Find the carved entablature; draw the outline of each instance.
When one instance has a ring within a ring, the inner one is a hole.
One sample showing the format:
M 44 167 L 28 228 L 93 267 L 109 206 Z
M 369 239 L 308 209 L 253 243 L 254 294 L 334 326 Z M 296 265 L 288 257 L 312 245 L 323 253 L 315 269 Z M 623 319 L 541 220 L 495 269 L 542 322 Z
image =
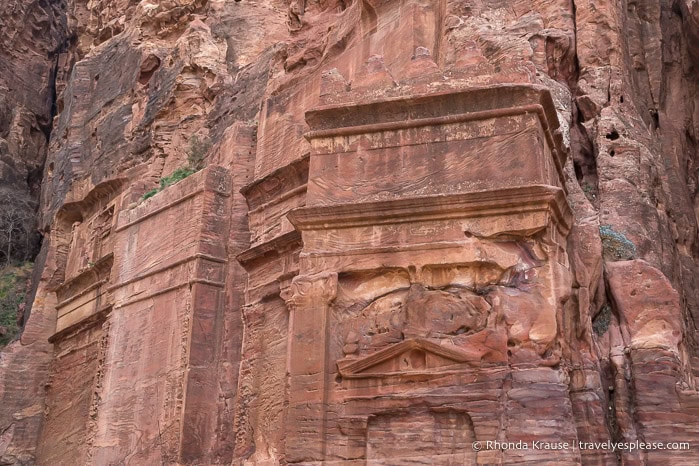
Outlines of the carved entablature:
M 555 107 L 549 91 L 542 87 L 527 85 L 509 85 L 474 89 L 444 91 L 436 94 L 401 97 L 358 104 L 319 107 L 306 113 L 306 120 L 311 130 L 305 135 L 312 145 L 307 206 L 324 206 L 404 199 L 408 197 L 422 197 L 540 185 L 554 186 L 565 190 L 563 170 L 566 154 L 559 131 Z
M 308 178 L 309 157 L 305 156 L 244 187 L 240 191 L 245 197 L 249 208 L 248 219 L 251 236 L 251 243 L 253 248 L 271 240 L 294 230 L 286 218 L 286 214 L 292 209 L 304 205 Z
M 56 293 L 58 299 L 56 332 L 49 340 L 53 342 L 83 322 L 95 320 L 97 316 L 104 314 L 110 310 L 112 305 L 111 297 L 107 291 L 113 262 L 113 254 L 110 252 L 77 275 L 57 288 Z
M 299 253 L 302 247 L 301 234 L 295 229 L 259 244 L 240 253 L 235 257 L 248 273 L 247 294 L 248 303 L 256 302 L 279 296 L 281 289 L 287 287 L 290 281 L 298 272 L 298 261 Z
M 296 228 L 302 232 L 304 249 L 301 259 L 303 268 L 312 274 L 330 268 L 335 271 L 370 269 L 380 266 L 405 268 L 433 263 L 497 263 L 506 268 L 511 266 L 510 257 L 514 251 L 520 258 L 530 254 L 542 261 L 553 260 L 567 269 L 566 238 L 572 224 L 572 215 L 562 189 L 548 186 L 528 186 L 526 187 L 480 192 L 355 204 L 347 204 L 330 207 L 307 207 L 295 210 L 288 216 Z M 522 257 L 518 248 L 526 243 L 530 251 Z M 514 249 L 501 249 L 509 243 Z

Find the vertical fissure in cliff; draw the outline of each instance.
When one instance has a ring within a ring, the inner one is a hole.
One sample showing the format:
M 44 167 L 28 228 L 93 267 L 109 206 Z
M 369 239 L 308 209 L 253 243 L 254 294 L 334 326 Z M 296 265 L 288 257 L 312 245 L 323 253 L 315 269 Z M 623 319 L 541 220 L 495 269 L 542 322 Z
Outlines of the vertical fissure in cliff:
M 574 59 L 574 70 L 568 85 L 572 98 L 571 106 L 572 112 L 570 124 L 570 130 L 571 140 L 570 145 L 574 171 L 578 184 L 592 205 L 596 206 L 599 191 L 596 152 L 593 142 L 585 125 L 585 117 L 577 103 L 577 98 L 579 94 L 578 84 L 580 75 L 580 64 L 577 45 L 578 29 L 577 7 L 576 2 L 571 1 L 571 10 L 574 36 L 576 42 Z
M 41 163 L 27 174 L 26 183 L 36 203 L 34 215 L 37 226 L 41 208 L 41 187 L 49 157 L 51 135 L 53 130 L 54 119 L 58 112 L 57 101 L 58 97 L 57 86 L 61 63 L 61 55 L 67 53 L 74 44 L 76 39 L 75 35 L 68 32 L 67 4 L 64 0 L 55 3 L 51 2 L 49 6 L 54 15 L 53 20 L 54 31 L 46 31 L 57 34 L 57 46 L 47 53 L 46 59 L 51 65 L 48 77 L 47 87 L 48 91 L 45 114 L 36 116 L 36 121 L 46 140 L 45 153 L 40 157 Z M 38 227 L 39 232 L 37 242 L 28 259 L 36 264 L 25 299 L 26 307 L 18 321 L 20 325 L 20 332 L 24 332 L 24 327 L 29 319 L 38 288 L 39 282 L 46 258 L 44 239 L 44 235 Z

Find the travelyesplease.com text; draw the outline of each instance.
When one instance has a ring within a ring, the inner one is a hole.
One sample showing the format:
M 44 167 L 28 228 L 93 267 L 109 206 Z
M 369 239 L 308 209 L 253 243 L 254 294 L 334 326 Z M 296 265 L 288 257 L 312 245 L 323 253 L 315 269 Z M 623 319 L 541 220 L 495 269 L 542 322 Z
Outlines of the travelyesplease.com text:
M 641 450 L 645 451 L 658 450 L 689 450 L 690 446 L 689 442 L 643 442 L 638 440 L 630 442 L 613 442 L 609 441 L 601 442 L 585 442 L 579 441 L 575 442 L 523 441 L 510 442 L 493 440 L 487 441 L 479 441 L 473 442 L 472 446 L 475 451 L 496 450 L 563 450 L 575 448 L 582 450 L 636 451 Z

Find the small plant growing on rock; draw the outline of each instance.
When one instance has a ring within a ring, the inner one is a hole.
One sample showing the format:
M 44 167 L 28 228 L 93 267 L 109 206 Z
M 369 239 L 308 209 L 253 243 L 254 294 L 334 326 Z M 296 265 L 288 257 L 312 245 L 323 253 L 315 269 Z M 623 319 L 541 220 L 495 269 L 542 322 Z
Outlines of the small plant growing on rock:
M 596 199 L 595 189 L 592 185 L 588 183 L 584 183 L 583 187 L 583 191 L 586 197 L 591 201 L 595 199 Z
M 189 168 L 195 171 L 197 171 L 203 168 L 203 163 L 206 155 L 211 147 L 211 143 L 208 139 L 200 140 L 198 136 L 193 135 L 190 140 L 190 145 L 188 151 L 188 160 Z
M 600 236 L 602 241 L 603 255 L 606 260 L 615 261 L 636 259 L 636 247 L 625 235 L 614 230 L 608 225 L 602 225 L 600 228 Z
M 197 171 L 189 167 L 183 167 L 176 170 L 170 175 L 166 177 L 161 178 L 159 182 L 160 186 L 159 191 L 161 191 L 170 186 L 184 179 Z
M 33 264 L 29 262 L 17 266 L 7 265 L 0 268 L 0 348 L 6 345 L 17 337 L 20 331 L 18 320 L 25 297 L 26 287 L 27 281 L 31 274 Z
M 142 196 L 142 200 L 144 200 L 148 199 L 152 197 L 159 192 L 159 188 L 155 188 L 147 192 Z
M 607 303 L 600 311 L 597 316 L 593 319 L 592 326 L 594 333 L 599 337 L 605 334 L 608 329 L 611 322 L 611 308 Z
M 211 143 L 208 139 L 200 140 L 195 134 L 190 140 L 190 145 L 187 152 L 188 156 L 188 165 L 185 167 L 180 167 L 167 177 L 160 178 L 159 183 L 159 187 L 147 192 L 142 196 L 141 200 L 145 200 L 154 196 L 159 192 L 180 181 L 203 168 L 205 156 L 211 147 Z

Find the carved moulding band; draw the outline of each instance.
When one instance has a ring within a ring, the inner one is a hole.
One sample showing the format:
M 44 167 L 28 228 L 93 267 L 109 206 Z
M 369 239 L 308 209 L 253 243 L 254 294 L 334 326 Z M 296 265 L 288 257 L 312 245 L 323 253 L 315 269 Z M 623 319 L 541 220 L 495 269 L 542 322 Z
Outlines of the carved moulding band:
M 143 280 L 151 276 L 164 272 L 177 266 L 198 260 L 204 260 L 216 263 L 223 264 L 228 262 L 226 258 L 223 258 L 201 253 L 196 253 L 191 256 L 188 256 L 160 267 L 155 267 L 131 278 L 109 286 L 107 291 L 112 291 L 126 286 L 135 282 Z
M 297 230 L 314 230 L 423 221 L 516 214 L 545 210 L 549 211 L 562 234 L 566 236 L 573 222 L 573 215 L 562 188 L 545 185 L 533 185 L 492 191 L 482 191 L 456 194 L 440 195 L 394 200 L 312 207 L 303 207 L 292 210 L 287 216 Z
M 100 325 L 104 322 L 109 314 L 112 310 L 112 305 L 110 304 L 98 310 L 89 316 L 62 329 L 49 336 L 48 342 L 53 344 L 71 335 L 77 334 L 84 330 Z
M 236 260 L 248 271 L 252 268 L 254 263 L 260 259 L 265 258 L 276 257 L 290 251 L 301 247 L 302 241 L 300 233 L 296 230 L 292 230 L 273 239 L 248 249 L 240 253 L 236 256 Z
M 240 189 L 239 192 L 245 196 L 248 206 L 250 212 L 255 212 L 280 202 L 285 199 L 300 193 L 304 192 L 308 179 L 310 155 L 305 153 L 301 158 L 296 160 L 285 166 L 279 168 L 260 179 L 256 180 Z
M 109 277 L 113 262 L 113 253 L 109 253 L 102 257 L 91 267 L 83 271 L 76 276 L 63 283 L 56 288 L 56 294 L 59 301 L 55 307 L 61 308 L 89 292 L 109 282 Z

